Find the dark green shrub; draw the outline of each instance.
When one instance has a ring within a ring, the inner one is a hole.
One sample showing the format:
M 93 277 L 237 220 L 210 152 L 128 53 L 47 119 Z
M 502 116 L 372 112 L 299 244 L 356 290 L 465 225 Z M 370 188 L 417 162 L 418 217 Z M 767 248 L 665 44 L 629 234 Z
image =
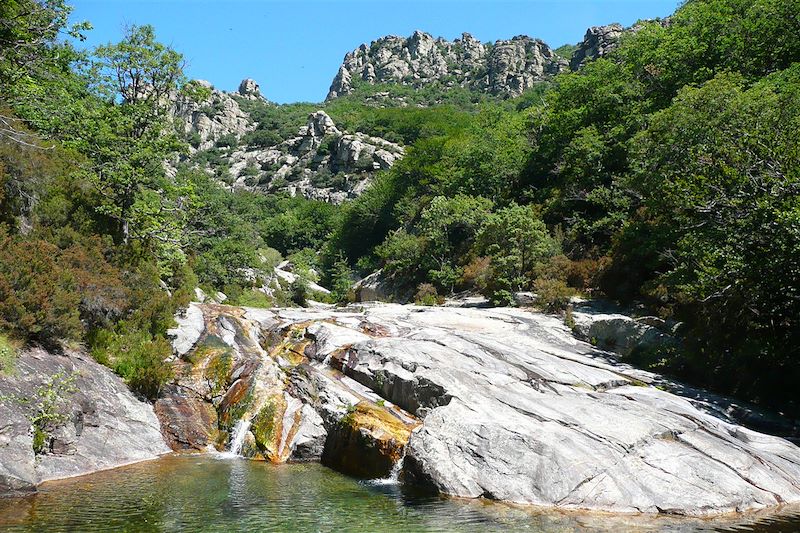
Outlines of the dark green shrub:
M 41 240 L 26 241 L 12 238 L 0 226 L 0 328 L 26 341 L 31 340 L 40 342 L 48 346 L 56 346 L 61 340 L 78 340 L 82 334 L 79 310 L 81 299 L 74 273 L 62 265 L 59 260 L 61 253 L 58 247 Z
M 149 333 L 139 330 L 126 331 L 124 326 L 121 333 L 107 330 L 96 333 L 94 338 L 95 344 L 92 354 L 97 361 L 110 367 L 125 380 L 126 384 L 134 391 L 151 400 L 156 398 L 163 387 L 173 379 L 173 368 L 166 360 L 173 352 L 170 344 L 164 337 L 153 337 Z

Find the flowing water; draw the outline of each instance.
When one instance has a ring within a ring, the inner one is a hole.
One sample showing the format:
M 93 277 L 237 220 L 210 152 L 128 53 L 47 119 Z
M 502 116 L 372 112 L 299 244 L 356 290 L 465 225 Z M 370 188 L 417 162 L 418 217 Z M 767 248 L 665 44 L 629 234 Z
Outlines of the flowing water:
M 38 495 L 11 499 L 0 499 L 0 531 L 28 532 L 73 531 L 87 532 L 128 531 L 210 532 L 235 531 L 337 532 L 346 531 L 386 532 L 399 531 L 406 533 L 429 531 L 503 532 L 524 531 L 549 533 L 573 531 L 623 532 L 628 531 L 743 531 L 769 533 L 800 531 L 800 511 L 777 518 L 761 516 L 712 521 L 634 516 L 623 517 L 595 514 L 540 511 L 488 502 L 426 496 L 410 493 L 397 483 L 360 482 L 338 474 L 317 464 L 279 465 L 206 455 L 202 456 L 173 456 L 87 476 L 43 484 Z
M 244 418 L 241 418 L 237 423 L 233 430 L 232 435 L 229 455 L 236 456 L 240 455 L 247 434 L 251 425 L 251 421 Z

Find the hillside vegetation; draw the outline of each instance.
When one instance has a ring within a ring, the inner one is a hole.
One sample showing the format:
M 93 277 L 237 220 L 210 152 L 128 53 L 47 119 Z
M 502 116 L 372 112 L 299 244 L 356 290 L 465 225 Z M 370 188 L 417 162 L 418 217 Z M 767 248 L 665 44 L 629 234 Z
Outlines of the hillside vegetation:
M 338 206 L 298 198 L 229 190 L 211 174 L 185 162 L 172 171 L 163 163 L 189 151 L 187 141 L 172 131 L 169 99 L 187 89 L 181 54 L 159 43 L 152 27 L 131 27 L 122 42 L 79 53 L 61 37 L 89 31 L 86 26 L 67 28 L 68 7 L 60 0 L 21 0 L 0 6 L 0 331 L 17 343 L 84 343 L 139 391 L 153 397 L 170 377 L 163 360 L 170 348 L 164 337 L 174 311 L 188 302 L 194 286 L 224 291 L 233 303 L 289 304 L 253 291 L 281 258 L 290 257 L 312 279 L 318 271 L 338 301 L 346 299 L 351 280 L 380 268 L 399 290 L 418 292 L 427 302 L 461 289 L 481 292 L 498 305 L 511 303 L 517 290 L 538 292 L 551 312 L 565 309 L 572 294 L 601 296 L 654 312 L 676 323 L 682 349 L 632 355 L 633 362 L 797 415 L 800 410 L 794 387 L 800 377 L 800 87 L 800 0 L 689 0 L 665 23 L 652 22 L 624 35 L 617 50 L 572 73 L 563 73 L 516 98 L 499 98 L 461 88 L 358 84 L 351 94 L 318 105 L 241 103 L 258 124 L 244 142 L 271 147 L 295 133 L 312 110 L 324 109 L 341 127 L 403 144 L 407 154 L 354 201 Z

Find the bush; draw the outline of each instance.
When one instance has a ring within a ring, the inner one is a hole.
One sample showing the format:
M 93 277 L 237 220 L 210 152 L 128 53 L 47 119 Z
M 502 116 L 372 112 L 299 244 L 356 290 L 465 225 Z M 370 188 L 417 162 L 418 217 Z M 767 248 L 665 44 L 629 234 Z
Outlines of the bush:
M 534 281 L 533 287 L 537 297 L 537 303 L 544 311 L 552 313 L 565 310 L 568 306 L 571 298 L 574 294 L 574 290 L 567 286 L 565 282 L 557 279 L 543 278 L 539 278 Z
M 328 280 L 331 293 L 331 299 L 335 302 L 344 302 L 349 300 L 351 295 L 351 290 L 353 283 L 353 272 L 347 262 L 341 256 L 333 264 Z
M 166 360 L 172 353 L 171 344 L 162 336 L 154 337 L 144 331 L 138 330 L 126 331 L 124 323 L 121 328 L 122 332 L 103 330 L 95 333 L 94 340 L 95 347 L 92 351 L 93 357 L 100 363 L 110 367 L 125 380 L 126 384 L 134 391 L 151 400 L 156 398 L 164 386 L 173 379 L 172 367 Z
M 297 277 L 290 287 L 291 301 L 298 306 L 304 307 L 307 305 L 308 289 L 308 283 L 302 277 Z
M 0 334 L 0 374 L 5 374 L 7 375 L 12 373 L 15 367 L 16 361 L 17 350 L 8 338 Z
M 192 132 L 188 137 L 187 141 L 188 141 L 191 146 L 195 148 L 198 148 L 202 142 L 202 138 L 198 132 Z
M 460 283 L 467 288 L 473 288 L 481 292 L 485 291 L 492 276 L 491 258 L 482 256 L 475 258 L 468 264 L 464 267 Z
M 269 308 L 275 306 L 275 300 L 271 297 L 264 293 L 254 289 L 242 291 L 231 304 L 247 307 L 264 308 Z
M 415 304 L 418 305 L 434 306 L 440 303 L 440 298 L 435 287 L 429 283 L 423 283 L 418 286 L 414 299 Z
M 64 340 L 79 340 L 82 334 L 79 310 L 81 302 L 74 273 L 64 267 L 58 260 L 61 252 L 58 247 L 41 240 L 24 241 L 10 238 L 0 226 L 0 328 L 10 332 L 24 341 L 36 341 L 53 348 Z

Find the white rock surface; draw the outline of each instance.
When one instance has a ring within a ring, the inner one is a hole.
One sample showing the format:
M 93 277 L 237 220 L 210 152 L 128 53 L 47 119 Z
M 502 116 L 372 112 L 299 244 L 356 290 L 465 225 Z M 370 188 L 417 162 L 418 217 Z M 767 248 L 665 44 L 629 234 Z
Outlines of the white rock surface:
M 74 352 L 58 355 L 37 348 L 24 351 L 17 360 L 15 374 L 8 376 L 0 375 L 0 495 L 7 492 L 32 490 L 43 481 L 75 476 L 155 458 L 170 451 L 161 434 L 160 425 L 151 405 L 136 398 L 119 377 L 84 353 Z M 47 391 L 57 391 L 55 405 L 48 412 L 61 417 L 47 424 L 44 450 L 38 455 L 34 453 L 32 420 Z
M 540 40 L 525 36 L 483 44 L 467 33 L 452 41 L 434 37 L 426 32 L 416 31 L 407 38 L 391 35 L 380 38 L 368 45 L 364 44 L 346 55 L 329 90 L 328 99 L 348 94 L 354 90 L 354 80 L 371 83 L 397 83 L 419 87 L 435 83 L 450 87 L 465 87 L 498 95 L 517 96 L 537 83 L 567 68 L 567 62 L 555 55 L 548 45 Z
M 302 329 L 301 339 L 311 341 L 305 352 L 311 361 L 300 374 L 294 371 L 289 393 L 312 405 L 324 424 L 300 416 L 298 424 L 309 429 L 308 437 L 298 432 L 307 450 L 320 450 L 321 432 L 342 417 L 346 407 L 361 398 L 380 397 L 424 421 L 408 442 L 404 469 L 407 481 L 426 485 L 447 494 L 574 509 L 625 512 L 669 513 L 704 516 L 800 502 L 800 449 L 786 440 L 748 430 L 719 415 L 719 406 L 669 393 L 646 383 L 663 383 L 662 377 L 615 362 L 610 355 L 574 338 L 558 318 L 516 309 L 484 309 L 405 306 L 393 304 L 365 304 L 342 309 L 295 309 L 247 311 L 267 331 L 285 331 L 288 326 Z M 328 365 L 341 369 L 342 378 Z

